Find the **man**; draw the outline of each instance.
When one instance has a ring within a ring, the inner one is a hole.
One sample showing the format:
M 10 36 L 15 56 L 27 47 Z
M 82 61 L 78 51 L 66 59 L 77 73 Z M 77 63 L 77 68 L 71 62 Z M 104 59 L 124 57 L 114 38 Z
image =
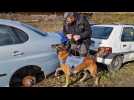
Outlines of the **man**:
M 89 22 L 88 21 L 85 16 L 80 15 L 79 13 L 71 12 L 65 12 L 64 15 L 64 20 L 65 18 L 63 29 L 63 31 L 66 36 L 69 40 L 70 41 L 71 49 L 77 49 L 80 55 L 82 56 L 86 56 L 88 54 L 88 50 L 90 45 L 90 40 L 92 32 L 90 26 Z

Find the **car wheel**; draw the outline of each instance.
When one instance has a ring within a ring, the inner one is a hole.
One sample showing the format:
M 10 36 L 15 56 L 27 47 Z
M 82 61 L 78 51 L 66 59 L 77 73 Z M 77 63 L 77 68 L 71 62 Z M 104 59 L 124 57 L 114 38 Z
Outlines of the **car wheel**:
M 37 83 L 43 80 L 44 78 L 45 80 L 45 77 L 43 71 L 39 70 L 28 70 L 26 67 L 25 71 L 23 68 L 23 70 L 19 70 L 19 71 L 15 73 L 11 79 L 10 83 L 10 87 L 31 87 Z
M 10 87 L 31 87 L 36 84 L 37 80 L 37 79 L 34 75 L 30 74 L 32 75 L 28 74 L 27 75 L 19 76 L 15 76 L 12 78 L 12 82 L 10 83 Z
M 123 57 L 119 55 L 120 56 L 115 56 L 112 61 L 110 65 L 108 66 L 108 70 L 111 72 L 116 71 L 120 69 L 123 63 Z

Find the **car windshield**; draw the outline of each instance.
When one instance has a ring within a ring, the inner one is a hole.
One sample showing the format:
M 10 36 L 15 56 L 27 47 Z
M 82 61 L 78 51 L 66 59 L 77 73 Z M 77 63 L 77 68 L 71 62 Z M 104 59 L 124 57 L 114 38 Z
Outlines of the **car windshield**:
M 109 27 L 101 26 L 92 26 L 92 38 L 104 39 L 108 39 L 109 36 L 113 29 L 113 27 Z
M 45 32 L 41 32 L 39 29 L 27 24 L 22 23 L 23 26 L 29 29 L 42 36 L 46 36 L 48 34 Z

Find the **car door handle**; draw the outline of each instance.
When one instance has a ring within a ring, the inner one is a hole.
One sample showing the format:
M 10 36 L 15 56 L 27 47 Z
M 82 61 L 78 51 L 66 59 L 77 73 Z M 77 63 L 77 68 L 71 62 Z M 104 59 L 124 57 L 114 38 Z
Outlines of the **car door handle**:
M 124 44 L 123 43 L 123 47 L 126 47 L 128 45 Z
M 14 51 L 13 54 L 13 56 L 19 56 L 24 54 L 24 52 L 16 51 Z
M 0 77 L 6 76 L 7 74 L 5 72 L 4 74 L 0 74 Z

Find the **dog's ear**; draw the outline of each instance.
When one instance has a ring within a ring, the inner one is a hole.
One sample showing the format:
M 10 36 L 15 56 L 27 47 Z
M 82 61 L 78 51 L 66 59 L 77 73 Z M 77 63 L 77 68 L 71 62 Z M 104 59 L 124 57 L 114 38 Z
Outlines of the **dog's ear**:
M 58 48 L 59 44 L 54 44 L 50 46 L 55 49 L 56 49 L 58 55 L 59 50 L 59 46 Z

